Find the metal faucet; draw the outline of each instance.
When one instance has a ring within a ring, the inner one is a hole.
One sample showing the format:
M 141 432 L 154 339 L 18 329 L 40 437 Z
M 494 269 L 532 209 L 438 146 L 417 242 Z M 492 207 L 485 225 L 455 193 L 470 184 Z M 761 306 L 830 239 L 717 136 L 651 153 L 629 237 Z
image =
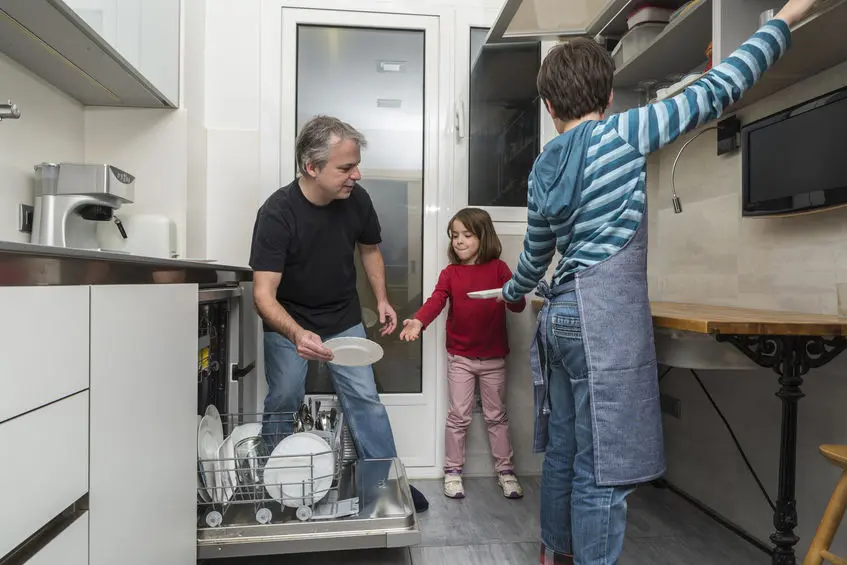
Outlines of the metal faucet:
M 0 122 L 4 119 L 19 119 L 20 113 L 18 107 L 9 100 L 6 104 L 0 104 Z

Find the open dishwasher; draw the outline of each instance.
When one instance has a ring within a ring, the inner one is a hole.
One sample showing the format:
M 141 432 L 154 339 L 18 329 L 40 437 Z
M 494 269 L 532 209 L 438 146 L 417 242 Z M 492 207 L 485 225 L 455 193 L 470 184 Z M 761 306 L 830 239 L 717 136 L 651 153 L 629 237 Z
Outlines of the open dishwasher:
M 246 380 L 258 378 L 257 371 L 237 370 L 246 340 L 231 334 L 258 320 L 244 316 L 251 308 L 226 302 L 240 297 L 224 297 L 210 294 L 205 308 L 202 296 L 198 337 L 198 410 L 197 559 L 205 559 L 417 545 L 420 541 L 420 532 L 403 463 L 397 458 L 385 460 L 357 460 L 356 450 L 342 411 L 337 407 L 322 411 L 309 400 L 296 413 L 268 414 L 247 410 L 251 395 L 243 395 Z M 210 375 L 219 367 L 228 367 L 223 376 Z M 271 436 L 267 429 L 284 430 Z M 232 312 L 237 311 L 240 319 L 233 319 Z

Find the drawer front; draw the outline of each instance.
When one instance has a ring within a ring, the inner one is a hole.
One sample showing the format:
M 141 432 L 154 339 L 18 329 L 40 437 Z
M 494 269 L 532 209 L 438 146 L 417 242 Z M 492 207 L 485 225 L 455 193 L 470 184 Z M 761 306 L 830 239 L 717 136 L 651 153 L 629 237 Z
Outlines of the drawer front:
M 0 485 L 4 485 L 2 511 L 0 515 L 0 558 L 25 541 L 88 491 L 89 429 L 89 393 L 85 391 L 0 424 L 0 452 L 2 456 L 0 467 Z
M 88 547 L 89 543 L 89 513 L 85 512 L 39 551 L 26 561 L 24 565 L 88 565 L 89 561 Z
M 4 312 L 0 326 L 0 392 L 0 422 L 14 417 L 89 387 L 89 311 L 90 291 L 88 286 L 59 286 L 54 287 L 9 287 L 0 289 L 0 311 Z

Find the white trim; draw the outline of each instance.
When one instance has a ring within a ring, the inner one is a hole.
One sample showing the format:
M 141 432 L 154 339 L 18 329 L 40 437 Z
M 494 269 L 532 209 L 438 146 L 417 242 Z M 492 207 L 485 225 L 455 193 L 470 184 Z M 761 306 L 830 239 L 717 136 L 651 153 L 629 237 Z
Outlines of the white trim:
M 526 235 L 527 225 L 526 221 L 522 222 L 494 222 L 494 226 L 496 231 L 499 236 L 522 236 Z
M 261 47 L 260 171 L 261 185 L 267 193 L 261 195 L 261 202 L 276 188 L 294 177 L 294 151 L 296 120 L 296 80 L 287 74 L 292 67 L 296 68 L 297 36 L 296 31 L 299 24 L 422 30 L 426 33 L 425 51 L 424 118 L 423 287 L 425 296 L 434 288 L 447 244 L 445 226 L 453 212 L 452 206 L 443 204 L 452 202 L 452 147 L 453 121 L 448 119 L 452 105 L 454 84 L 451 59 L 454 12 L 449 10 L 432 10 L 427 14 L 414 4 L 399 0 L 392 5 L 394 13 L 381 12 L 385 5 L 376 1 L 324 0 L 262 0 Z M 403 457 L 405 466 L 440 470 L 443 455 L 437 446 L 443 442 L 443 422 L 436 415 L 446 377 L 446 352 L 444 348 L 444 326 L 442 321 L 422 336 L 422 392 L 418 394 L 398 394 L 380 395 L 390 412 L 393 406 L 424 406 L 426 425 L 433 424 L 432 443 L 419 445 L 414 455 Z M 401 425 L 420 426 L 422 422 L 416 421 Z M 291 155 L 291 159 L 282 160 L 281 155 Z

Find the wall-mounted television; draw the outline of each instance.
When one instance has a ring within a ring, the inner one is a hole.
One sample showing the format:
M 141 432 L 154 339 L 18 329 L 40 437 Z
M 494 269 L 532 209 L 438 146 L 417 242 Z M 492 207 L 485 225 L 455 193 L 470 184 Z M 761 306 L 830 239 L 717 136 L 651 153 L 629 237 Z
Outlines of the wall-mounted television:
M 847 204 L 847 88 L 842 88 L 744 126 L 741 131 L 742 143 L 742 216 L 785 215 L 822 209 Z

